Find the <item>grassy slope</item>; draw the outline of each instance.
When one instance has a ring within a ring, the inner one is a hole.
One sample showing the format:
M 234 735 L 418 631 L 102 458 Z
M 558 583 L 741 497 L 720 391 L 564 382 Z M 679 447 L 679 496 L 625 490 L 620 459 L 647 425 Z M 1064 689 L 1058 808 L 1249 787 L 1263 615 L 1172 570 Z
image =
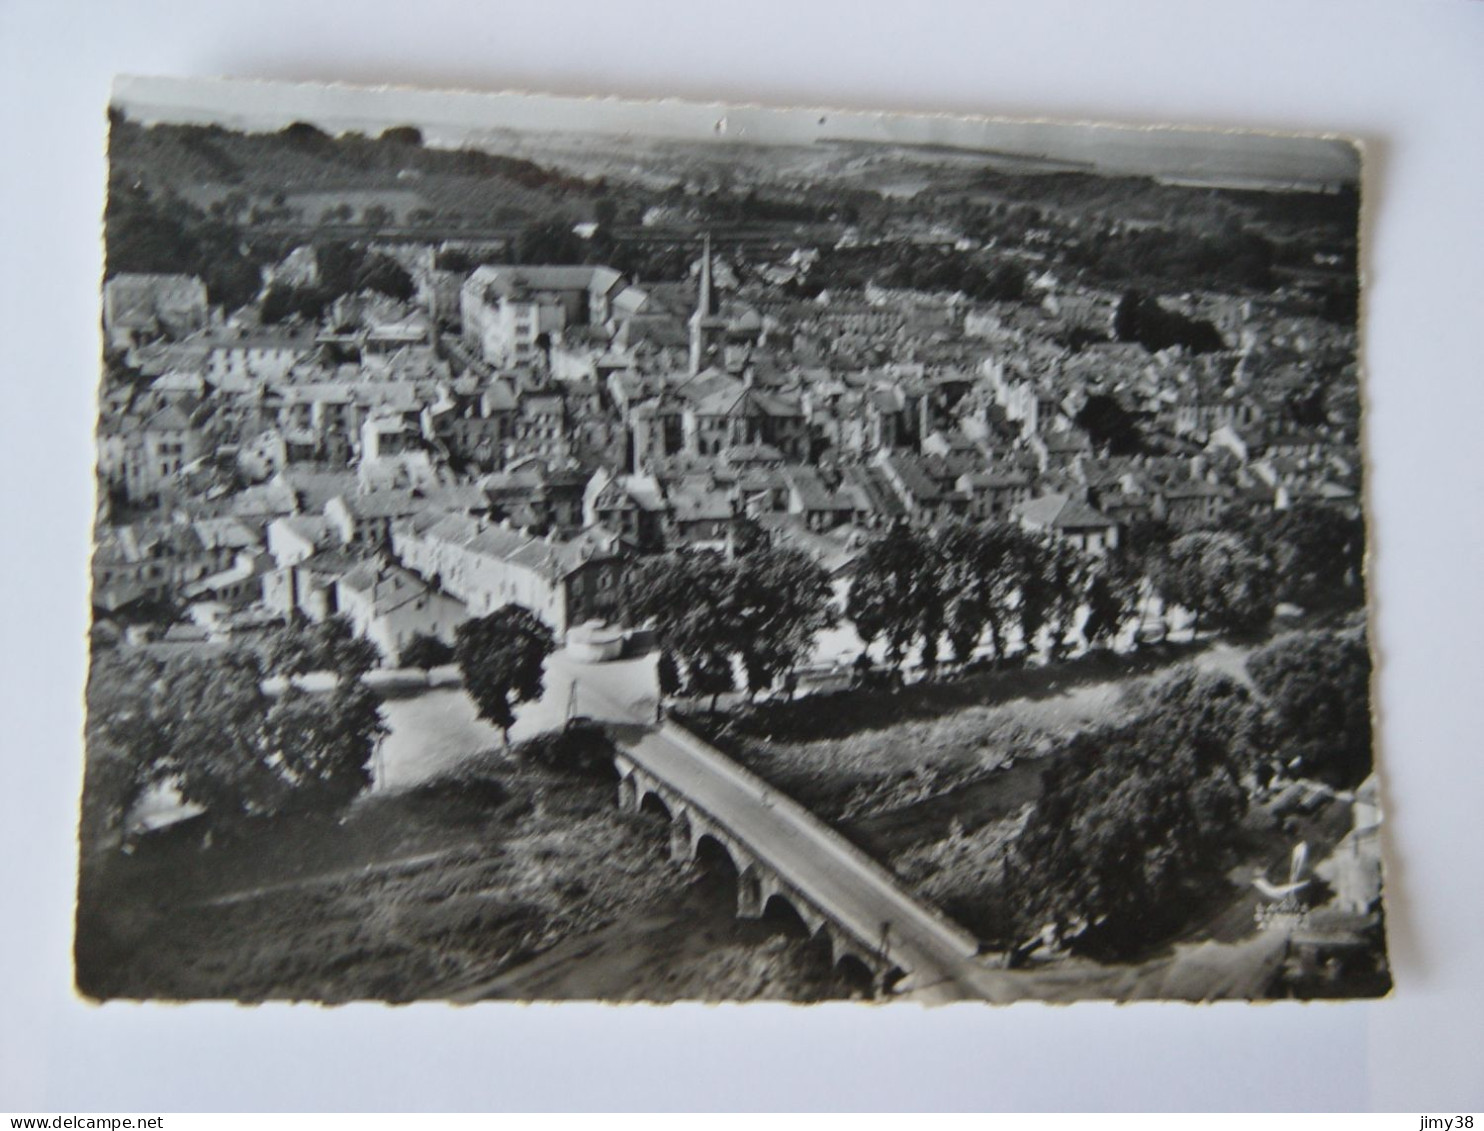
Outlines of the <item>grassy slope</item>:
M 1139 658 L 1093 657 L 1052 667 L 991 673 L 913 686 L 893 694 L 866 690 L 839 693 L 826 706 L 816 701 L 758 704 L 733 719 L 702 717 L 693 721 L 739 761 L 805 803 L 897 874 L 909 889 L 994 944 L 1010 941 L 998 937 L 1003 914 L 998 898 L 1003 858 L 1039 793 L 1043 759 L 1064 739 L 1094 722 L 1113 722 L 1126 711 L 1127 696 L 1145 679 L 1181 659 L 1241 678 L 1248 648 L 1219 643 L 1198 648 L 1170 647 Z M 1236 940 L 1251 932 L 1252 901 L 1246 880 L 1253 871 L 1280 872 L 1296 840 L 1305 837 L 1320 856 L 1348 829 L 1348 808 L 1335 805 L 1290 828 L 1279 828 L 1262 810 L 1254 810 L 1244 827 L 1243 862 L 1231 887 L 1190 908 L 1188 929 L 1179 938 Z
M 764 702 L 739 709 L 734 716 L 692 716 L 692 721 L 730 754 L 828 820 L 850 824 L 867 822 L 906 806 L 982 780 L 1042 754 L 1092 720 L 1114 718 L 1128 682 L 1193 654 L 1182 645 L 1135 657 L 1090 656 L 1051 667 L 1003 670 L 914 685 L 896 692 L 862 689 L 786 702 Z
M 439 994 L 536 951 L 567 930 L 605 921 L 623 901 L 653 894 L 664 881 L 657 835 L 615 811 L 606 783 L 557 778 L 534 770 L 505 770 L 359 802 L 342 821 L 316 816 L 286 817 L 204 847 L 183 835 L 144 844 L 134 856 L 85 856 L 78 916 L 78 977 L 81 990 L 100 997 L 407 999 Z
M 76 948 L 78 989 L 95 997 L 320 1001 L 509 998 L 667 1000 L 821 999 L 852 992 L 789 924 L 736 922 L 727 877 L 677 869 L 666 857 L 663 826 L 652 816 L 619 813 L 611 781 L 519 768 L 492 756 L 452 777 L 408 792 L 366 797 L 344 816 L 289 816 L 203 846 L 199 830 L 180 829 L 149 839 L 130 857 L 109 849 L 84 851 Z

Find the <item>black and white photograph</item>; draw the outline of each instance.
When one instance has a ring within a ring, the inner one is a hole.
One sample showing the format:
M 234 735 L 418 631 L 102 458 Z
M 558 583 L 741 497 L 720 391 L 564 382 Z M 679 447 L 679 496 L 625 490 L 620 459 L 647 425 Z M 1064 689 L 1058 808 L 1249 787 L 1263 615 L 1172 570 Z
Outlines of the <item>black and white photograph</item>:
M 1389 994 L 1370 618 L 1360 310 L 1362 146 L 1341 136 L 261 82 L 120 78 L 109 114 L 90 638 L 74 957 L 76 990 L 88 1000 L 376 1002 L 1015 1002 L 1365 999 Z

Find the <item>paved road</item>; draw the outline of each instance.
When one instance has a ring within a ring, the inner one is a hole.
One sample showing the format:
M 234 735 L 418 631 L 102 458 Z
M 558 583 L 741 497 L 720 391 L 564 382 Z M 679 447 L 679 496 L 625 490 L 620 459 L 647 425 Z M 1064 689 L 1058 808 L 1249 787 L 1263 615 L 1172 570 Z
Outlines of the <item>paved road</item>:
M 460 763 L 503 744 L 499 729 L 477 717 L 475 705 L 464 690 L 456 667 L 437 668 L 430 677 L 416 671 L 379 669 L 368 674 L 365 681 L 388 696 L 381 708 L 391 732 L 382 744 L 374 763 L 375 790 L 398 790 L 412 788 L 456 768 Z M 587 713 L 586 699 L 590 688 L 619 701 L 649 704 L 635 710 L 652 712 L 657 691 L 656 658 L 652 655 L 597 664 L 582 663 L 560 650 L 546 660 L 543 697 L 518 707 L 510 738 L 516 743 L 561 727 L 570 713 Z M 313 691 L 329 690 L 335 679 L 326 672 L 301 678 L 300 686 Z M 283 680 L 269 680 L 265 685 L 270 694 L 281 694 Z
M 738 838 L 767 868 L 806 895 L 837 924 L 846 928 L 860 942 L 878 951 L 886 923 L 886 950 L 892 963 L 908 972 L 897 992 L 931 1002 L 999 996 L 993 984 L 998 973 L 975 957 L 976 939 L 910 896 L 889 874 L 802 807 L 673 723 L 654 728 L 634 710 L 585 688 L 589 714 L 621 725 L 613 727 L 614 738 L 637 765 L 693 802 Z

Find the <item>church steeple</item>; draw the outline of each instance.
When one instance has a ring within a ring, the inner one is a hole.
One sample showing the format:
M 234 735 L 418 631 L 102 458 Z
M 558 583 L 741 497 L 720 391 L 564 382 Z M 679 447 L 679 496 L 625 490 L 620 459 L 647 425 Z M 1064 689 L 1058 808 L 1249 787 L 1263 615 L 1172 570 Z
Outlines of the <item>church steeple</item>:
M 700 265 L 700 279 L 696 314 L 701 317 L 707 317 L 716 313 L 712 279 L 712 258 L 710 237 L 708 232 L 703 235 L 703 253 Z
M 717 314 L 717 304 L 713 283 L 711 242 L 709 232 L 703 236 L 703 252 L 700 264 L 697 306 L 690 320 L 690 374 L 694 375 L 700 372 L 706 362 L 707 356 L 718 343 L 724 330 L 724 324 Z

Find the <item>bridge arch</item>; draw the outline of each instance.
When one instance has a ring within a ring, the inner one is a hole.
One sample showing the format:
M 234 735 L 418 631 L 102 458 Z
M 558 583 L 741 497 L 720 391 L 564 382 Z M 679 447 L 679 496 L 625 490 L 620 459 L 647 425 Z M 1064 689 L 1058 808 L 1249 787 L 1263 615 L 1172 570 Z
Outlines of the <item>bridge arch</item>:
M 788 933 L 797 937 L 807 939 L 815 937 L 825 925 L 824 917 L 809 907 L 807 903 L 792 893 L 773 885 L 766 884 L 760 917 L 773 923 Z
M 630 776 L 634 782 L 635 800 L 635 809 L 640 812 L 644 811 L 646 801 L 651 797 L 657 797 L 663 802 L 664 796 L 657 783 L 641 771 L 636 768 Z M 665 805 L 665 815 L 669 816 L 668 805 Z
M 651 788 L 638 795 L 638 811 L 642 814 L 651 814 L 662 818 L 667 821 L 673 821 L 674 817 L 669 803 L 662 793 L 655 789 Z
M 853 952 L 847 950 L 837 958 L 834 964 L 834 971 L 853 989 L 874 995 L 878 984 L 877 976 L 871 965 Z
M 733 875 L 740 875 L 741 870 L 731 848 L 723 838 L 696 823 L 693 828 L 692 858 L 703 865 L 715 865 L 724 863 L 724 869 Z

